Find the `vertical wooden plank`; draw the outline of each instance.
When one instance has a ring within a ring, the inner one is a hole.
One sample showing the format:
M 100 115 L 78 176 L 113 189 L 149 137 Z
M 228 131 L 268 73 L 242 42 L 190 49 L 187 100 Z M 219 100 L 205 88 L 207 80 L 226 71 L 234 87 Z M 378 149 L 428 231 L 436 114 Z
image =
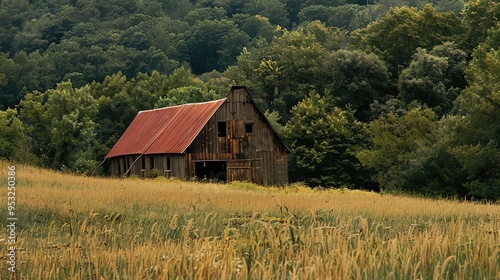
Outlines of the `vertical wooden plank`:
M 275 165 L 273 159 L 273 152 L 271 151 L 272 152 L 267 152 L 268 156 L 268 167 L 270 170 L 270 172 L 268 174 L 268 184 L 270 185 L 274 185 L 274 175 L 276 171 L 275 169 Z
M 136 175 L 140 175 L 140 162 L 141 164 L 139 157 L 139 155 L 137 155 L 133 157 L 133 162 L 136 162 L 132 164 L 134 165 L 133 166 L 134 174 Z
M 235 127 L 236 129 L 235 120 L 233 119 L 227 122 L 227 129 L 228 133 L 227 135 L 229 139 L 232 139 L 236 137 L 236 132 Z
M 185 160 L 185 168 L 186 178 L 188 179 L 192 177 L 192 174 L 190 173 L 195 172 L 192 169 L 192 161 L 193 159 L 191 154 L 187 154 Z
M 214 128 L 212 132 L 212 139 L 211 137 L 212 145 L 213 149 L 212 150 L 213 153 L 217 153 L 218 145 L 218 140 L 217 142 L 218 137 L 217 136 L 216 121 L 214 120 L 213 126 Z
M 289 182 L 289 178 L 288 161 L 288 156 L 286 151 L 284 151 L 285 159 L 285 172 L 283 180 L 284 180 L 284 184 L 288 184 Z
M 119 175 L 120 177 L 124 175 L 122 174 L 124 174 L 126 170 L 124 170 L 124 157 L 120 157 L 119 160 L 120 167 L 121 171 Z
M 234 124 L 237 126 L 236 131 L 236 138 L 242 139 L 244 138 L 246 133 L 245 132 L 245 121 L 243 120 L 239 120 Z
M 190 178 L 189 169 L 188 171 L 189 165 L 189 154 L 185 155 L 180 157 L 182 158 L 178 159 L 178 168 L 180 169 L 182 176 L 181 178 L 183 178 L 187 180 Z
M 185 178 L 183 168 L 184 170 L 184 160 L 183 160 L 185 155 L 169 155 L 170 157 L 170 164 L 171 176 L 179 179 L 184 180 Z
M 114 175 L 116 171 L 115 170 L 115 165 L 114 161 L 115 163 L 114 159 L 110 159 L 109 164 L 110 177 L 111 176 L 116 176 Z

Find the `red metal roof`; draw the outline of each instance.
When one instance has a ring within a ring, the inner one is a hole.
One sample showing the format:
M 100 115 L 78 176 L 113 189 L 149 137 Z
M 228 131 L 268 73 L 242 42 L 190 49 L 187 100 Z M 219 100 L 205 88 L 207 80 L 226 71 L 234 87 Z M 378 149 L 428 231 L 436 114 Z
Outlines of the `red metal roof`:
M 226 99 L 222 99 L 213 101 L 200 103 L 193 103 L 138 112 L 135 118 L 114 146 L 107 155 L 106 158 L 127 155 L 144 154 L 183 153 L 188 147 L 213 115 Z

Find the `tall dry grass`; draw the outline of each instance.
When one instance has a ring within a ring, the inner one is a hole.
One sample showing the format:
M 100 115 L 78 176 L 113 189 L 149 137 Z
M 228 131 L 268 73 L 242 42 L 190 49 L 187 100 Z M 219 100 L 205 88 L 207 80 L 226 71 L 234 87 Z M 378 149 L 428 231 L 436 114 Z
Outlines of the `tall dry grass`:
M 0 279 L 293 279 L 500 279 L 500 207 L 496 205 L 444 200 L 433 200 L 346 190 L 312 190 L 299 186 L 284 188 L 267 188 L 245 183 L 236 183 L 231 185 L 186 182 L 162 179 L 151 180 L 91 178 L 53 172 L 24 165 L 17 165 L 17 190 L 18 246 L 17 273 L 8 272 L 4 261 L 0 273 Z M 7 162 L 0 160 L 0 197 L 6 198 Z M 6 200 L 4 209 L 0 208 L 0 220 L 7 221 Z M 1 231 L 0 239 L 6 240 L 8 232 Z M 7 246 L 2 242 L 0 249 L 7 253 Z

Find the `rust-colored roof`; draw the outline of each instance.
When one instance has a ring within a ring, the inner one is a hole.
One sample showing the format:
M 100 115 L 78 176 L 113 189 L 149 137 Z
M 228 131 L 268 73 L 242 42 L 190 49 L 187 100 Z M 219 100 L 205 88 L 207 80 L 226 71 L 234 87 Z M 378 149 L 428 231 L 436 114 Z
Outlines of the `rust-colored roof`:
M 127 129 L 107 155 L 106 158 L 127 155 L 144 154 L 183 153 L 188 147 L 220 106 L 223 104 L 226 99 L 221 99 L 213 101 L 200 103 L 193 103 L 138 112 L 138 113 Z

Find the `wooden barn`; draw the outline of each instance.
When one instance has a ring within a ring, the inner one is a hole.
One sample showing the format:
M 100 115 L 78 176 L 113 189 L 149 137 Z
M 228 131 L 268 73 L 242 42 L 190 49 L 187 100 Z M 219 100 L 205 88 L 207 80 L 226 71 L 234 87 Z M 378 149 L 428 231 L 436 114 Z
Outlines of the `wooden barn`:
M 140 111 L 121 137 L 107 155 L 111 176 L 122 176 L 135 175 L 141 177 L 172 176 L 185 180 L 193 178 L 202 179 L 214 179 L 227 182 L 236 181 L 248 181 L 262 185 L 283 185 L 288 183 L 288 174 L 287 155 L 290 151 L 276 132 L 262 112 L 253 101 L 245 87 L 236 86 L 231 88 L 228 98 L 208 102 L 187 104 L 144 111 Z

